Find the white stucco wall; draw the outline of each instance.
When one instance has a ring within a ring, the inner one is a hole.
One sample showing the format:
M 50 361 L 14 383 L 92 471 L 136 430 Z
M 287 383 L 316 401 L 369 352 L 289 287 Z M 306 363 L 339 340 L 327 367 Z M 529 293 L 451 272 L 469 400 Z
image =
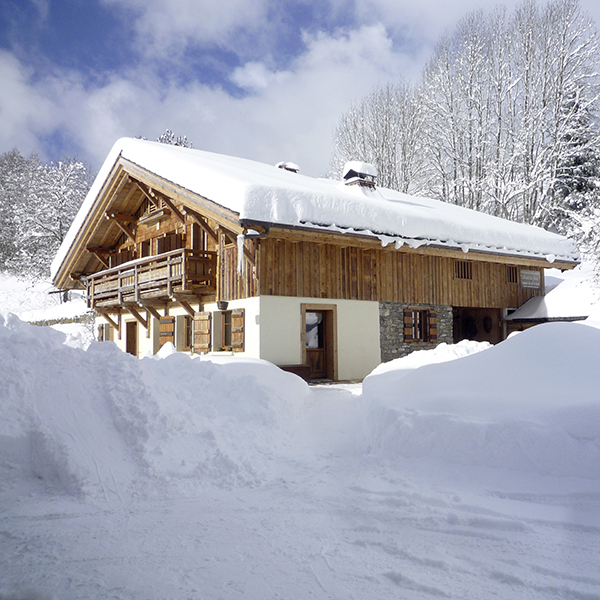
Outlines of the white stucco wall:
M 375 302 L 332 299 L 285 297 L 276 296 L 261 296 L 260 301 L 260 357 L 280 365 L 301 363 L 302 358 L 301 335 L 301 304 L 333 305 L 337 306 L 337 336 L 338 376 L 339 380 L 361 379 L 371 372 L 380 362 L 379 313 L 379 303 Z
M 241 308 L 245 309 L 245 351 L 233 355 L 265 359 L 278 365 L 297 364 L 302 362 L 301 329 L 302 325 L 301 304 L 332 305 L 337 306 L 337 338 L 338 376 L 339 380 L 362 379 L 380 363 L 379 311 L 378 302 L 270 296 L 229 301 L 227 309 L 231 310 Z M 158 352 L 159 334 L 158 321 L 151 316 L 152 335 L 148 339 L 145 328 L 138 324 L 138 357 Z M 213 313 L 213 350 L 218 347 L 218 329 L 216 315 L 218 311 L 216 303 L 208 303 L 202 309 Z M 126 347 L 126 322 L 132 318 L 123 316 L 121 320 L 121 340 L 114 331 L 114 341 L 124 352 Z M 177 317 L 187 315 L 182 307 L 171 307 L 168 315 Z M 179 318 L 176 322 L 176 345 L 181 348 L 182 333 Z M 97 323 L 106 323 L 104 319 L 98 318 Z
M 260 299 L 256 297 L 241 300 L 229 301 L 227 310 L 244 309 L 244 352 L 237 352 L 232 354 L 239 356 L 243 356 L 255 358 L 260 358 L 260 340 L 259 323 Z M 212 329 L 213 345 L 213 349 L 218 348 L 218 342 L 215 336 L 218 332 L 216 325 L 216 316 L 219 312 L 216 303 L 208 303 L 203 306 L 203 310 L 209 312 L 213 312 L 213 325 Z

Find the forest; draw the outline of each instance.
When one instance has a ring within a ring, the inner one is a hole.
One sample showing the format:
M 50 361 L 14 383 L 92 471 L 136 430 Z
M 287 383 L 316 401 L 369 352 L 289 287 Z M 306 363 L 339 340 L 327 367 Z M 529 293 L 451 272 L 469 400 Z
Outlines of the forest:
M 575 237 L 585 252 L 596 252 L 600 186 L 600 127 L 598 117 L 598 35 L 594 21 L 581 10 L 577 0 L 554 0 L 541 7 L 531 0 L 525 0 L 511 13 L 501 5 L 489 12 L 475 11 L 464 17 L 454 30 L 441 37 L 417 84 L 401 81 L 379 87 L 343 114 L 335 132 L 331 172 L 338 177 L 346 160 L 363 160 L 377 165 L 379 184 L 407 193 L 428 196 L 512 220 L 536 225 Z

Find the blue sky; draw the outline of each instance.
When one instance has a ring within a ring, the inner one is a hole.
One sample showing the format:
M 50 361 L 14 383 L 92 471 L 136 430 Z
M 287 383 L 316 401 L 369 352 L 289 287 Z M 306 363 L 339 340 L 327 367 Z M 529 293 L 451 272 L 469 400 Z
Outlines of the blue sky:
M 76 155 L 97 170 L 117 137 L 141 135 L 153 140 L 168 128 L 178 135 L 186 135 L 197 148 L 273 163 L 283 160 L 295 161 L 307 175 L 323 175 L 328 169 L 333 131 L 342 112 L 377 86 L 402 76 L 416 80 L 437 38 L 470 10 L 492 7 L 496 3 L 483 0 L 193 0 L 0 0 L 0 153 L 16 147 L 24 153 L 36 152 L 49 161 Z M 600 1 L 581 0 L 581 5 L 600 22 Z M 511 9 L 518 0 L 503 2 Z

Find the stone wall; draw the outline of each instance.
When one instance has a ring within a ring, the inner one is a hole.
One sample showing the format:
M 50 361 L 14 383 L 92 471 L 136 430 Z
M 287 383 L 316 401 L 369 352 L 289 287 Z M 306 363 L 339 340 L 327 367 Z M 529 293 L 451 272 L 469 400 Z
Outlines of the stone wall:
M 430 349 L 443 342 L 450 344 L 453 343 L 453 311 L 451 306 L 445 305 L 419 305 L 404 303 L 380 302 L 379 308 L 381 357 L 382 363 L 407 355 L 416 350 Z M 437 333 L 438 339 L 436 343 L 414 342 L 405 342 L 403 330 L 404 324 L 404 310 L 409 308 L 413 309 L 418 307 L 424 309 L 435 310 L 437 314 Z

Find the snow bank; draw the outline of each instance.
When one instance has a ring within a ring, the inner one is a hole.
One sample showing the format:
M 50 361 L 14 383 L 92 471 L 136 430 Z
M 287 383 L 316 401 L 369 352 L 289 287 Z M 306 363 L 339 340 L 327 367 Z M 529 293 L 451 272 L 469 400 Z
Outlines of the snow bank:
M 435 364 L 458 359 L 490 348 L 491 344 L 487 342 L 479 342 L 464 340 L 458 343 L 450 345 L 443 343 L 432 349 L 415 351 L 408 355 L 379 365 L 363 380 L 363 392 L 373 398 L 388 395 L 390 389 L 393 389 L 398 381 L 409 373 L 420 367 L 430 364 Z
M 372 452 L 387 461 L 397 457 L 432 457 L 459 464 L 492 466 L 560 476 L 600 478 L 600 372 L 597 367 L 600 350 L 600 330 L 577 323 L 552 323 L 535 327 L 485 351 L 450 362 L 425 366 L 396 379 L 390 377 L 390 371 L 371 375 L 364 389 L 364 400 L 369 417 Z
M 0 379 L 3 383 L 0 399 L 0 463 L 5 471 L 24 470 L 69 493 L 118 498 L 127 493 L 137 493 L 144 487 L 184 490 L 209 483 L 222 486 L 259 484 L 269 476 L 270 463 L 274 455 L 285 450 L 287 426 L 309 390 L 301 379 L 262 361 L 222 364 L 178 354 L 139 360 L 122 352 L 112 342 L 94 343 L 85 351 L 65 346 L 65 335 L 51 329 L 29 326 L 11 315 L 5 320 L 0 317 Z M 15 462 L 15 448 L 27 448 L 27 455 Z

